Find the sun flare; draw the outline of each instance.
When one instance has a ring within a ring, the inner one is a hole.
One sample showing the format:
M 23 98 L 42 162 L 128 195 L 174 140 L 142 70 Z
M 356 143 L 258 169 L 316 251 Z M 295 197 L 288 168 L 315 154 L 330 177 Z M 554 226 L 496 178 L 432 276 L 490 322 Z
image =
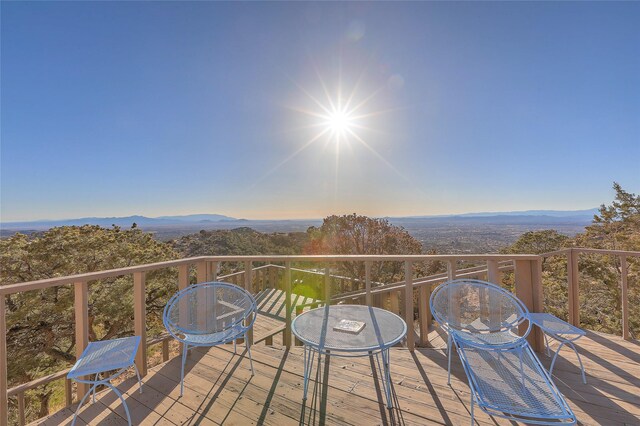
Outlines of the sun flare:
M 348 133 L 352 132 L 353 124 L 354 124 L 352 115 L 347 111 L 339 109 L 336 109 L 326 116 L 326 129 L 338 140 L 342 137 L 346 136 Z

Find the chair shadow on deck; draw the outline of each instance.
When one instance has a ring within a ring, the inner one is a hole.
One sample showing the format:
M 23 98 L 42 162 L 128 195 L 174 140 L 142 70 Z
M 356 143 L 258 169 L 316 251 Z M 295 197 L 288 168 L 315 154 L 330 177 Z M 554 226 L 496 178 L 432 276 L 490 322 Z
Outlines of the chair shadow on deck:
M 131 377 L 118 384 L 117 388 L 122 394 L 129 408 L 133 424 L 150 424 L 146 417 L 151 414 L 155 406 L 145 398 L 159 388 L 164 388 L 162 393 L 168 394 L 174 390 L 178 391 L 180 387 L 179 376 L 169 388 L 156 384 L 163 376 L 152 375 L 143 378 L 142 394 L 139 394 L 137 378 Z M 88 424 L 93 424 L 105 422 L 112 424 L 127 424 L 125 411 L 118 397 L 113 391 L 106 389 L 99 392 L 96 396 L 96 400 L 94 404 L 89 397 L 79 412 L 78 418 Z M 194 351 L 190 351 L 185 368 L 185 376 L 196 366 L 198 362 L 205 354 Z M 181 357 L 175 357 L 164 366 L 169 367 L 175 364 L 180 365 Z M 69 407 L 75 412 L 77 403 Z M 145 401 L 144 405 L 139 401 L 143 397 Z M 164 395 L 160 395 L 160 400 L 164 399 Z M 111 411 L 106 407 L 112 407 Z M 149 407 L 145 410 L 140 408 Z

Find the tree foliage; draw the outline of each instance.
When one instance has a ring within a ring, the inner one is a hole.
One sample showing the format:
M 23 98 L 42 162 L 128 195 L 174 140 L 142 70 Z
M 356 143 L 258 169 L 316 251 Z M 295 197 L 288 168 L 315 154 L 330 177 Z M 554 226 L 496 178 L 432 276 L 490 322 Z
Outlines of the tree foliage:
M 58 227 L 30 237 L 18 234 L 0 241 L 0 273 L 2 285 L 125 267 L 174 259 L 178 254 L 167 245 L 153 239 L 152 235 L 135 228 L 124 230 L 115 226 L 110 229 L 87 225 Z M 7 299 L 9 386 L 16 385 L 65 368 L 75 361 L 74 312 L 73 308 L 74 290 L 70 285 L 10 295 Z M 89 283 L 89 308 L 90 340 L 100 340 L 133 334 L 132 276 L 123 276 Z M 161 312 L 169 296 L 175 289 L 175 275 L 170 269 L 147 274 L 147 320 L 151 334 L 161 329 Z M 55 383 L 38 389 L 32 396 L 38 399 L 39 403 L 29 405 L 27 414 L 33 419 L 46 414 Z
M 333 215 L 325 218 L 320 228 L 312 227 L 308 229 L 309 239 L 305 252 L 309 254 L 373 255 L 395 255 L 420 254 L 422 250 L 422 244 L 401 227 L 390 224 L 388 220 L 351 214 L 340 216 Z M 401 262 L 375 262 L 372 268 L 372 280 L 379 282 L 390 282 L 400 279 L 404 270 Z M 352 278 L 364 279 L 364 266 L 362 262 L 343 262 L 337 267 Z
M 579 247 L 632 251 L 640 251 L 640 197 L 623 189 L 618 183 L 614 183 L 615 198 L 610 205 L 603 204 L 594 218 L 592 224 L 585 228 L 585 232 L 577 235 L 573 238 L 566 237 L 552 230 L 528 232 L 524 234 L 513 244 L 504 251 L 508 253 L 548 253 L 562 248 Z M 598 254 L 580 254 L 578 265 L 581 326 L 589 329 L 616 334 L 621 333 L 621 268 L 619 256 Z M 563 256 L 552 256 L 545 259 L 543 271 L 543 281 L 546 310 L 566 320 L 568 314 L 567 259 Z M 640 334 L 640 263 L 637 258 L 628 257 L 628 280 L 631 333 L 637 338 Z M 513 280 L 513 276 L 507 275 L 507 281 Z

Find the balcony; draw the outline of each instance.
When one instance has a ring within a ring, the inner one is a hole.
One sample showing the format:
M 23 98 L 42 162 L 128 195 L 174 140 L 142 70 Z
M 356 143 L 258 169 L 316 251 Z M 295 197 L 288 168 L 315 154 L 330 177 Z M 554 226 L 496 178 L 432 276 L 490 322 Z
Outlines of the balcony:
M 578 256 L 596 253 L 619 258 L 621 265 L 621 337 L 591 331 L 576 343 L 585 365 L 588 384 L 582 384 L 575 354 L 563 350 L 554 369 L 554 380 L 582 424 L 640 424 L 640 344 L 630 337 L 626 258 L 640 257 L 640 253 L 571 249 L 545 255 L 373 256 L 285 256 L 201 257 L 0 287 L 0 425 L 8 424 L 10 408 L 18 424 L 25 423 L 25 392 L 53 381 L 65 381 L 65 408 L 37 422 L 48 425 L 69 423 L 73 415 L 75 394 L 84 394 L 84 387 L 66 382 L 65 370 L 7 389 L 5 300 L 13 294 L 58 286 L 74 287 L 76 354 L 88 344 L 88 291 L 95 281 L 110 277 L 133 276 L 134 333 L 144 338 L 135 363 L 144 376 L 144 393 L 138 394 L 135 379 L 130 377 L 117 385 L 125 394 L 134 424 L 469 424 L 469 388 L 460 361 L 454 356 L 452 386 L 447 386 L 447 362 L 441 330 L 431 319 L 427 303 L 432 287 L 450 278 L 473 277 L 499 283 L 507 273 L 515 280 L 514 292 L 534 312 L 544 311 L 543 257 L 563 256 L 567 259 L 566 280 L 568 322 L 580 325 Z M 173 342 L 166 336 L 147 336 L 146 287 L 149 272 L 176 267 L 178 287 L 217 279 L 237 284 L 255 293 L 260 311 L 250 340 L 257 374 L 251 378 L 247 360 L 233 354 L 233 346 L 194 350 L 187 363 L 184 397 L 179 397 L 180 361 Z M 328 357 L 328 367 L 310 383 L 307 403 L 302 400 L 302 349 L 291 335 L 290 322 L 298 312 L 327 302 L 334 303 L 356 303 L 382 307 L 400 314 L 412 326 L 403 345 L 391 350 L 392 393 L 396 408 L 387 410 L 372 359 Z M 83 406 L 77 424 L 126 424 L 125 412 L 113 392 L 101 392 L 95 403 Z M 401 264 L 405 279 L 396 283 L 375 283 L 371 275 L 372 266 L 381 261 Z M 428 261 L 440 261 L 448 265 L 446 273 L 417 278 L 414 265 Z M 340 276 L 335 265 L 348 262 L 363 265 L 363 278 Z M 543 352 L 542 336 L 533 332 L 529 339 L 546 367 L 551 361 Z M 508 424 L 506 420 L 490 417 L 476 409 L 476 421 L 481 424 Z M 225 262 L 243 266 L 237 272 L 218 276 L 219 266 Z M 314 283 L 319 290 L 310 295 L 297 290 L 301 282 Z

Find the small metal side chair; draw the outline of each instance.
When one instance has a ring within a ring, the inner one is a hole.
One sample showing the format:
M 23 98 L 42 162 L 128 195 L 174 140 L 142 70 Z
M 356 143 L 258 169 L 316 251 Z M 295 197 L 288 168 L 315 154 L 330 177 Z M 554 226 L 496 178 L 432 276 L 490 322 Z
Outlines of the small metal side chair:
M 82 398 L 74 414 L 72 426 L 75 425 L 80 409 L 89 395 L 93 393 L 93 402 L 95 402 L 95 396 L 96 388 L 101 385 L 109 387 L 121 400 L 130 426 L 132 422 L 127 404 L 121 392 L 111 384 L 112 380 L 124 373 L 128 368 L 133 367 L 138 378 L 140 394 L 142 391 L 142 382 L 137 368 L 134 362 L 137 351 L 141 340 L 140 336 L 135 336 L 116 339 L 90 342 L 66 377 L 80 383 L 91 384 L 90 390 Z M 112 373 L 106 376 L 100 378 L 104 373 Z
M 553 356 L 549 370 L 549 374 L 552 375 L 554 366 L 561 348 L 566 345 L 572 348 L 576 355 L 581 369 L 583 383 L 586 384 L 586 377 L 584 367 L 579 353 L 573 342 L 586 335 L 585 331 L 566 322 L 548 313 L 529 313 L 529 320 L 534 324 L 540 328 L 544 335 L 545 345 L 548 356 L 552 356 L 548 337 L 558 341 L 560 343 Z
M 176 293 L 168 302 L 163 312 L 163 322 L 170 335 L 183 344 L 180 395 L 183 396 L 184 380 L 184 372 L 188 349 L 195 347 L 211 347 L 228 343 L 234 341 L 234 353 L 236 353 L 236 340 L 243 337 L 249 357 L 252 376 L 254 372 L 251 354 L 251 349 L 247 339 L 247 332 L 251 329 L 256 318 L 257 305 L 252 295 L 244 289 L 235 285 L 221 282 L 209 282 L 190 286 Z

